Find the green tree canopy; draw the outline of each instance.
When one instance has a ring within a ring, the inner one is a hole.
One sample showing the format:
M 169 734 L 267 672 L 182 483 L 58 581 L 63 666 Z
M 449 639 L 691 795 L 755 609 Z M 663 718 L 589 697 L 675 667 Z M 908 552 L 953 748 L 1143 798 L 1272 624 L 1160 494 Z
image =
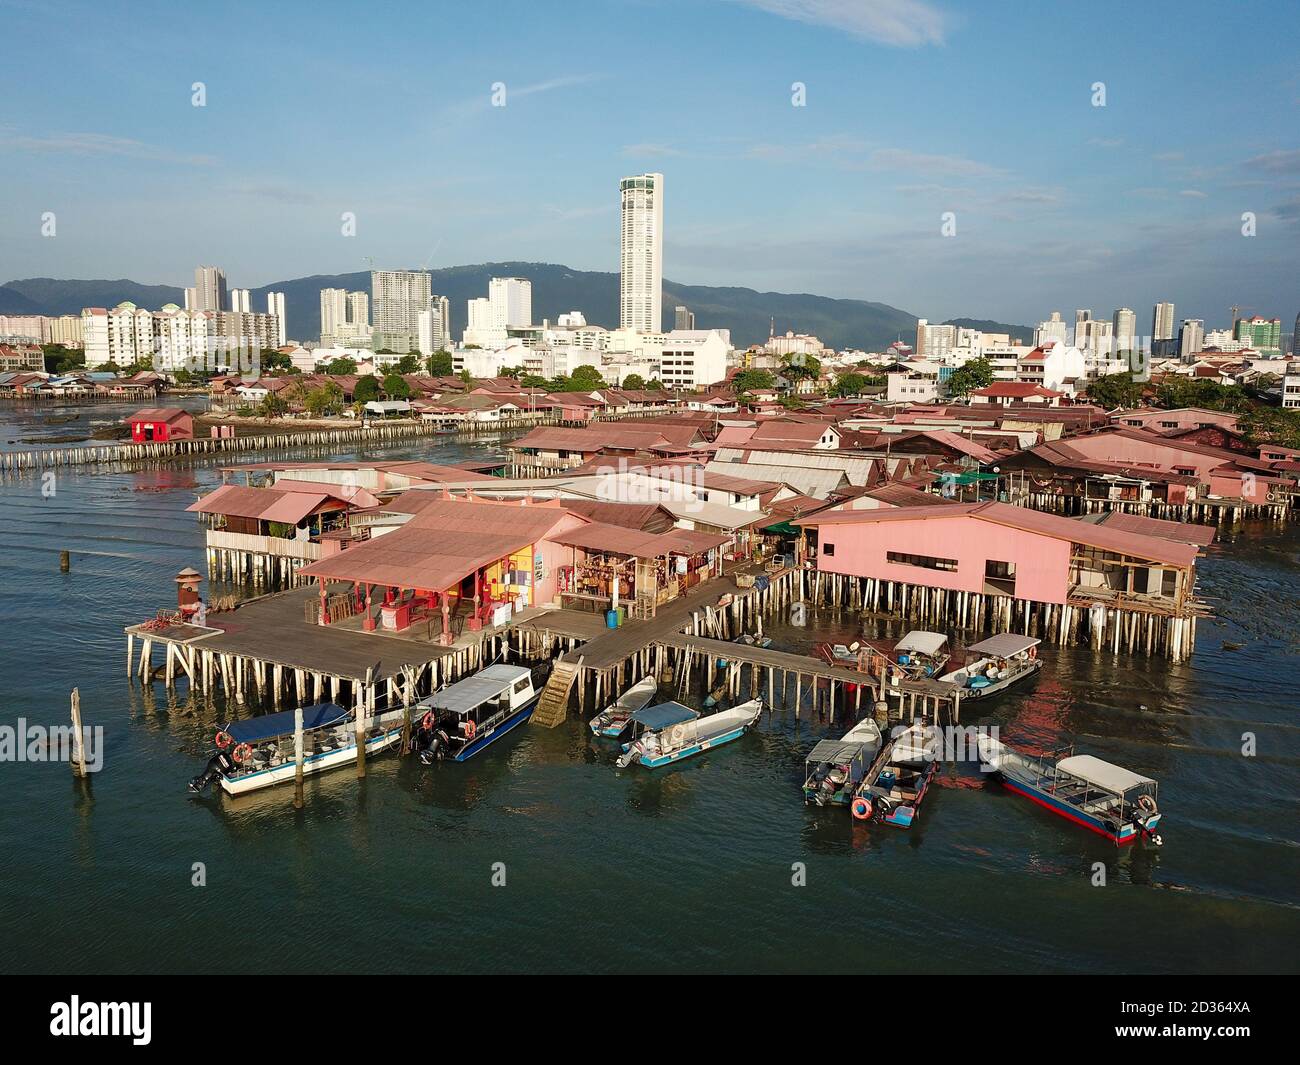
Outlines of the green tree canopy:
M 593 366 L 587 364 L 583 364 L 574 369 L 569 376 L 569 390 L 584 392 L 593 391 L 605 387 L 605 382 L 599 370 Z
M 329 381 L 322 385 L 309 391 L 303 400 L 306 411 L 314 417 L 319 417 L 335 415 L 341 412 L 343 407 L 343 391 L 335 382 Z
M 653 378 L 645 384 L 646 389 L 653 391 L 664 391 L 664 384 L 657 378 Z
M 820 360 L 815 356 L 802 353 L 796 353 L 783 357 L 785 364 L 782 374 L 789 380 L 814 379 L 820 376 L 822 368 Z
M 440 349 L 431 356 L 428 361 L 428 373 L 432 376 L 439 377 L 452 375 L 454 371 L 452 355 L 444 349 Z
M 643 390 L 645 386 L 644 378 L 638 374 L 634 373 L 629 375 L 622 381 L 622 387 L 629 390 Z
M 732 386 L 738 392 L 747 392 L 757 390 L 772 390 L 775 385 L 775 377 L 770 371 L 759 369 L 740 370 L 733 379 Z
M 395 368 L 398 373 L 403 374 L 413 374 L 420 373 L 422 369 L 422 359 L 420 353 L 414 352 L 403 356 L 397 363 Z
M 950 396 L 964 396 L 977 389 L 988 387 L 993 381 L 993 371 L 990 362 L 984 356 L 969 361 L 956 369 L 947 381 L 947 391 Z
M 841 375 L 837 378 L 834 392 L 841 397 L 860 395 L 868 385 L 868 380 L 864 375 L 854 372 L 850 372 Z
M 390 399 L 397 400 L 407 399 L 412 395 L 410 387 L 399 372 L 390 372 L 384 377 L 382 386 L 384 394 Z
M 1126 371 L 1121 373 L 1103 375 L 1089 382 L 1086 390 L 1089 400 L 1107 409 L 1136 407 L 1143 401 L 1144 383 L 1135 380 L 1131 371 Z
M 379 399 L 380 393 L 380 382 L 371 374 L 358 379 L 354 391 L 354 401 L 358 403 L 364 403 Z
M 357 369 L 357 364 L 355 360 L 349 357 L 339 357 L 330 361 L 325 368 L 326 373 L 332 375 L 351 375 L 356 373 Z

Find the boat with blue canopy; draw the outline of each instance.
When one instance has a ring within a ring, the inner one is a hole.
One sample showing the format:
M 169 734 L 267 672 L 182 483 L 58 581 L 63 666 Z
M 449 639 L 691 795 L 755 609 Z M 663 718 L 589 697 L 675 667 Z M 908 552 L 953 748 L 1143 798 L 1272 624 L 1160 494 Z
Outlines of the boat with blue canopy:
M 189 782 L 189 791 L 199 793 L 216 780 L 227 794 L 238 795 L 295 779 L 295 710 L 287 710 L 227 723 L 216 732 L 213 752 L 203 773 Z M 354 713 L 331 701 L 302 707 L 304 752 L 303 773 L 309 775 L 355 762 L 358 755 Z M 403 717 L 400 710 L 375 715 L 366 731 L 365 748 L 368 756 L 389 749 L 400 741 Z
M 466 761 L 526 721 L 534 713 L 541 691 L 534 685 L 533 670 L 525 666 L 493 664 L 415 703 L 414 714 L 419 723 L 414 738 L 414 746 L 425 765 L 448 758 L 460 762 Z
M 762 711 L 762 699 L 753 699 L 729 709 L 705 715 L 676 702 L 662 703 L 636 711 L 632 716 L 633 740 L 623 746 L 623 752 L 615 762 L 620 769 L 637 762 L 648 768 L 655 768 L 683 760 L 739 738 L 753 726 Z
M 803 788 L 805 804 L 848 806 L 867 771 L 873 761 L 882 741 L 881 731 L 874 719 L 868 717 L 859 722 L 839 739 L 821 739 L 806 757 L 805 781 Z

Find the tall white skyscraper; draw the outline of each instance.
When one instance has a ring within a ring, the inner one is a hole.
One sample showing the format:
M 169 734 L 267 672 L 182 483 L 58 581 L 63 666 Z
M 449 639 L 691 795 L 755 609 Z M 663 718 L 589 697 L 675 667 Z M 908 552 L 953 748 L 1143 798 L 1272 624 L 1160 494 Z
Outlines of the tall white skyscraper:
M 1159 302 L 1154 305 L 1152 327 L 1152 339 L 1156 341 L 1163 340 L 1171 340 L 1174 336 L 1174 323 L 1175 305 L 1171 302 Z
M 1203 350 L 1204 344 L 1204 327 L 1203 320 L 1195 319 L 1188 319 L 1183 321 L 1179 334 L 1179 341 L 1178 354 L 1183 361 L 1190 362 L 1195 360 L 1195 356 Z
M 320 290 L 320 333 L 322 338 L 342 336 L 345 331 L 343 327 L 347 321 L 347 291 L 340 287 Z
M 346 293 L 346 321 L 349 327 L 348 331 L 349 335 L 359 336 L 369 332 L 370 322 L 369 295 L 363 291 L 354 291 Z
M 191 310 L 230 310 L 228 298 L 226 276 L 221 268 L 210 266 L 201 266 L 195 269 L 195 305 Z
M 662 304 L 663 176 L 659 172 L 624 178 L 620 183 L 621 206 L 620 327 L 646 333 L 662 332 Z
M 532 292 L 530 280 L 518 277 L 502 278 L 490 278 L 488 299 L 491 307 L 491 325 L 497 328 L 526 327 L 532 325 Z
M 1059 311 L 1052 311 L 1049 319 L 1039 323 L 1035 330 L 1034 339 L 1034 347 L 1041 347 L 1045 344 L 1053 342 L 1065 346 L 1068 338 L 1068 326 Z
M 451 348 L 450 325 L 448 318 L 449 310 L 449 302 L 446 297 L 435 297 L 431 309 L 420 312 L 418 319 L 418 350 L 426 357 L 442 350 Z
M 229 289 L 229 295 L 230 305 L 228 309 L 235 312 L 246 313 L 251 313 L 251 290 L 247 289 Z
M 412 350 L 418 343 L 418 315 L 432 306 L 431 275 L 428 271 L 372 271 L 372 341 L 378 350 L 385 348 L 401 353 Z
M 1136 327 L 1136 314 L 1131 308 L 1122 307 L 1114 311 L 1112 326 L 1112 333 L 1114 340 L 1114 350 L 1118 353 L 1129 353 L 1137 350 Z
M 267 297 L 267 313 L 277 316 L 278 322 L 278 342 L 277 347 L 284 346 L 286 342 L 285 297 L 284 292 L 268 292 Z

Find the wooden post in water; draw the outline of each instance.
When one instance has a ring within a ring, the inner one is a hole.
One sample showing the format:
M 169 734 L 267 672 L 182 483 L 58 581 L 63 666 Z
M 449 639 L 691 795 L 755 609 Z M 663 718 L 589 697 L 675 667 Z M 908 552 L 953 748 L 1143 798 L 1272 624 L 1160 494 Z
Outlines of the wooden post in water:
M 304 752 L 303 711 L 302 706 L 295 707 L 294 728 L 295 776 L 294 809 L 302 809 L 304 804 Z
M 356 731 L 357 759 L 357 779 L 365 778 L 365 743 L 366 725 L 370 704 L 374 697 L 374 666 L 367 668 L 364 687 L 354 707 L 354 712 Z
M 73 742 L 71 762 L 74 778 L 84 778 L 87 772 L 86 768 L 84 736 L 80 706 L 79 688 L 74 688 L 71 693 L 71 720 L 73 732 Z

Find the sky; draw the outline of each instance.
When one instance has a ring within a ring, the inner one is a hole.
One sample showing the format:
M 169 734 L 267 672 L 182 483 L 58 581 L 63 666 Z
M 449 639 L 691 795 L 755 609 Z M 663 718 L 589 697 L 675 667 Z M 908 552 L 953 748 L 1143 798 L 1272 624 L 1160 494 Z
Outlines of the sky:
M 1245 0 L 1225 9 L 1204 0 L 1066 3 L 989 0 L 502 0 L 485 3 L 170 3 L 55 0 L 0 0 L 0 281 L 44 275 L 190 285 L 195 264 L 221 264 L 234 288 L 307 275 L 514 260 L 618 270 L 618 178 L 652 170 L 665 174 L 665 277 L 682 284 L 733 285 L 881 301 L 934 320 L 963 316 L 1032 324 L 1054 310 L 1135 308 L 1143 326 L 1159 298 L 1212 327 L 1227 325 L 1231 303 L 1290 325 L 1300 307 L 1300 11 L 1297 0 Z

